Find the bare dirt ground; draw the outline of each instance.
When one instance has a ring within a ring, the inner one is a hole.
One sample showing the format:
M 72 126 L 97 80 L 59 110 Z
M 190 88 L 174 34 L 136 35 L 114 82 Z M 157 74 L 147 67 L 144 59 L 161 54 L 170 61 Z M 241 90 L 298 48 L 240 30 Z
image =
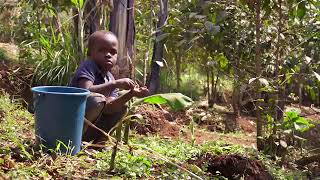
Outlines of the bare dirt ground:
M 158 134 L 164 137 L 171 138 L 181 138 L 187 141 L 191 141 L 192 137 L 189 122 L 190 124 L 191 118 L 184 112 L 174 112 L 170 113 L 166 110 L 163 110 L 151 105 L 143 105 L 135 112 L 141 114 L 144 118 L 146 122 L 143 124 L 135 123 L 134 127 L 139 134 L 147 135 L 148 134 Z M 214 122 L 210 125 L 208 122 L 204 124 L 197 125 L 198 128 L 195 128 L 195 132 L 194 135 L 196 143 L 202 143 L 206 141 L 213 141 L 217 140 L 224 141 L 228 142 L 232 144 L 238 144 L 243 146 L 250 147 L 254 146 L 256 142 L 255 137 L 250 135 L 241 137 L 241 136 L 230 134 L 225 134 L 217 132 L 210 131 L 205 128 L 211 127 L 216 125 L 219 126 L 219 123 Z M 254 131 L 250 128 L 248 134 L 252 133 Z M 217 127 L 220 129 L 222 127 Z
M 255 179 L 262 180 L 266 180 L 273 179 L 261 162 L 239 155 L 235 154 L 226 155 L 222 155 L 218 156 L 209 154 L 204 154 L 194 160 L 189 160 L 189 163 L 195 164 L 199 167 L 207 166 L 206 171 L 212 175 L 222 175 L 229 179 L 241 179 L 242 177 L 247 180 Z

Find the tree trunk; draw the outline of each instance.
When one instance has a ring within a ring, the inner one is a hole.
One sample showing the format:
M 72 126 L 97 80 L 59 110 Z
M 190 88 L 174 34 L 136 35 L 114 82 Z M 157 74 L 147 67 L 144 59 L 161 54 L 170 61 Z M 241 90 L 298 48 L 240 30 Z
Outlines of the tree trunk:
M 207 94 L 208 104 L 210 101 L 210 97 L 211 99 L 210 92 L 210 71 L 208 67 L 206 68 L 207 74 Z
M 118 57 L 116 65 L 113 69 L 112 71 L 116 79 L 120 78 L 129 77 L 130 71 L 130 65 L 128 61 L 127 54 L 127 49 L 126 45 L 127 41 L 128 13 L 127 9 L 128 5 L 128 0 L 113 0 L 113 3 L 114 7 L 110 15 L 110 31 L 114 33 L 117 36 L 119 44 L 118 45 Z
M 208 104 L 209 102 L 209 107 L 212 108 L 214 104 L 214 75 L 213 66 L 211 69 L 211 94 Z
M 239 105 L 240 99 L 240 74 L 239 70 L 240 58 L 241 57 L 237 58 L 235 68 L 235 75 L 233 85 L 232 103 L 232 105 L 234 112 L 235 118 L 240 117 L 240 110 Z
M 261 19 L 260 15 L 261 4 L 261 0 L 256 0 L 255 5 L 255 10 L 256 14 L 255 21 L 256 41 L 255 55 L 256 65 L 255 69 L 257 73 L 257 76 L 255 77 L 259 77 L 260 76 L 261 68 L 261 41 L 260 43 L 261 38 L 261 34 L 260 30 L 261 26 Z M 263 139 L 263 126 L 261 113 L 259 100 L 256 104 L 257 108 L 256 110 L 257 126 L 257 146 L 258 150 L 262 150 L 264 146 Z M 261 96 L 260 91 L 260 82 L 258 81 L 256 81 L 256 87 L 257 99 L 260 99 Z
M 85 18 L 84 26 L 84 31 L 86 35 L 89 35 L 93 33 L 99 29 L 98 25 L 99 23 L 99 17 L 101 13 L 99 12 L 99 8 L 97 5 L 97 0 L 90 0 L 86 5 L 84 11 L 84 20 Z
M 180 88 L 181 77 L 181 56 L 180 51 L 176 56 L 176 76 L 177 88 L 176 86 L 177 92 Z
M 148 86 L 150 93 L 150 94 L 154 94 L 158 91 L 160 84 L 160 67 L 158 63 L 156 62 L 163 62 L 163 60 L 164 40 L 160 41 L 155 41 L 152 59 L 151 68 L 151 73 L 149 82 Z M 168 0 L 159 0 L 160 8 L 159 16 L 159 20 L 157 26 L 156 38 L 162 35 L 164 33 L 161 29 L 166 23 L 168 15 Z
M 148 48 L 146 52 L 144 61 L 143 76 L 143 84 L 146 85 L 147 83 L 147 73 L 148 65 L 150 54 L 152 44 L 152 40 L 151 35 L 152 37 L 153 23 L 152 19 L 153 17 L 152 9 L 153 7 L 152 0 L 150 0 L 150 4 L 149 2 L 150 7 L 150 11 L 149 28 L 149 33 Z
M 283 76 L 280 77 L 280 73 L 281 75 L 279 68 L 282 63 L 282 46 L 283 44 L 281 40 L 282 24 L 282 0 L 278 0 L 278 13 L 279 17 L 277 37 L 278 41 L 277 43 L 276 58 L 276 65 L 275 69 L 276 75 L 276 79 L 278 83 L 277 88 L 278 89 L 276 103 L 277 101 L 276 114 L 276 121 L 281 121 L 283 117 L 283 113 L 285 104 L 285 88 L 280 85 L 282 81 L 283 80 L 284 80 Z
M 216 76 L 216 80 L 214 84 L 213 99 L 213 104 L 216 103 L 217 95 L 217 86 L 219 79 L 219 70 Z
M 128 0 L 128 7 L 127 32 L 127 54 L 129 61 L 129 73 L 130 73 L 129 77 L 134 80 L 135 78 L 135 72 L 134 74 L 135 68 L 135 63 L 134 65 L 135 59 L 135 51 L 134 47 L 135 41 L 135 31 L 134 12 L 134 0 Z
M 302 76 L 300 75 L 301 71 L 298 75 L 298 83 L 299 97 L 299 107 L 300 109 L 303 104 L 303 91 Z

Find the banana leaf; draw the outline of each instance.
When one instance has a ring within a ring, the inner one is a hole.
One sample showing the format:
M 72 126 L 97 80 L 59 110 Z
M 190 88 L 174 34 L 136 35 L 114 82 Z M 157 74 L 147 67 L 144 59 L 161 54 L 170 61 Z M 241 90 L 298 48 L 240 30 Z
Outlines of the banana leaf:
M 179 111 L 188 107 L 191 105 L 192 105 L 193 101 L 191 98 L 180 93 L 167 93 L 163 94 L 157 94 L 143 98 L 138 99 L 134 101 L 133 106 L 136 106 L 143 103 L 156 104 L 163 104 L 168 105 L 171 109 L 175 111 Z

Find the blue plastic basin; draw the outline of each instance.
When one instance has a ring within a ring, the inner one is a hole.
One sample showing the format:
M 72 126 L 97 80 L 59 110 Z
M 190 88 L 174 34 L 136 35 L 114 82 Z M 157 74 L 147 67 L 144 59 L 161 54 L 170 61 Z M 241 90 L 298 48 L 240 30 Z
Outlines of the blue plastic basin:
M 60 151 L 64 153 L 71 153 L 72 155 L 77 154 L 80 150 L 85 111 L 85 107 L 87 98 L 90 93 L 87 89 L 59 86 L 40 86 L 32 88 L 34 95 L 35 121 L 35 132 L 37 141 L 49 149 L 55 149 L 59 147 Z

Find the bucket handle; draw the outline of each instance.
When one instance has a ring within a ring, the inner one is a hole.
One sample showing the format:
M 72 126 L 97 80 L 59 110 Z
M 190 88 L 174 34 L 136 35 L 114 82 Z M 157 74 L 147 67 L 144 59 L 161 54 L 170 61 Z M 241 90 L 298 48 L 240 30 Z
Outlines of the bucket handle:
M 40 98 L 45 98 L 45 94 L 43 93 L 36 93 L 34 97 L 33 95 L 34 108 L 34 112 L 38 112 L 37 111 L 39 104 Z

